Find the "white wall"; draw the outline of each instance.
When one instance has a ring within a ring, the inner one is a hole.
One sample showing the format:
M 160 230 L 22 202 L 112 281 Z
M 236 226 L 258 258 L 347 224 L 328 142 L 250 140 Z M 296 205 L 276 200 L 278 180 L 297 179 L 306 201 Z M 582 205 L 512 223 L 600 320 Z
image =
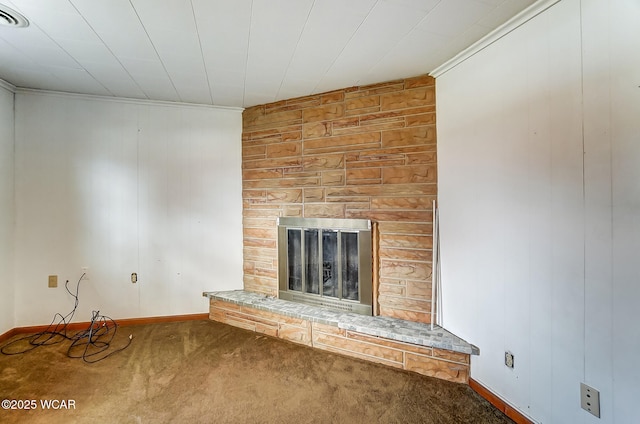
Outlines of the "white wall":
M 0 335 L 14 327 L 14 299 L 13 276 L 13 244 L 14 222 L 14 115 L 13 107 L 14 93 L 0 86 Z
M 66 314 L 73 306 L 72 298 L 63 287 L 67 279 L 73 292 L 83 267 L 89 267 L 89 280 L 80 284 L 80 303 L 75 321 L 89 321 L 92 309 L 114 318 L 159 316 L 208 312 L 208 304 L 202 291 L 242 288 L 241 129 L 241 110 L 219 108 L 135 102 L 19 90 L 16 96 L 16 225 L 15 268 L 16 326 L 48 323 L 56 312 Z M 59 275 L 59 288 L 47 288 L 47 275 Z M 138 283 L 133 285 L 129 279 L 132 272 L 138 273 Z
M 640 4 L 635 0 L 563 0 L 502 39 L 437 78 L 439 197 L 441 222 L 443 309 L 445 327 L 480 347 L 481 353 L 472 360 L 471 376 L 538 423 L 632 423 L 640 419 L 635 407 L 640 398 L 638 357 L 640 350 L 640 272 L 637 264 L 640 257 L 640 27 Z M 580 409 L 579 382 L 585 382 L 601 392 L 601 420 Z M 504 366 L 504 351 L 515 353 L 515 369 Z

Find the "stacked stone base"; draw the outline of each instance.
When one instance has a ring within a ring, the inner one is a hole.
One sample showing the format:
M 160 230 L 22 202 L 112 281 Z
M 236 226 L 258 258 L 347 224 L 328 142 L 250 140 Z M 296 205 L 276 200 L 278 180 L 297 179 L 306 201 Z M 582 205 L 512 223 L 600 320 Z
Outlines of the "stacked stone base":
M 449 381 L 468 384 L 470 371 L 470 355 L 438 348 L 421 346 L 364 334 L 300 318 L 295 318 L 215 299 L 210 299 L 210 319 L 292 342 L 397 368 Z

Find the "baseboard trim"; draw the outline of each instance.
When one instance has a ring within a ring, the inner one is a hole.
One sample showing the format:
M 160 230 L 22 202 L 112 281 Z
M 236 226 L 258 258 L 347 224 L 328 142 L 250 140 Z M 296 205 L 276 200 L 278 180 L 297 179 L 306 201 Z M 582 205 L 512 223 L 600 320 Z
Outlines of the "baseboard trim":
M 179 315 L 133 318 L 128 318 L 115 320 L 118 326 L 130 326 L 163 323 L 188 321 L 197 320 L 209 320 L 209 313 L 200 313 L 198 314 L 191 314 Z M 42 332 L 48 329 L 51 325 L 40 325 L 34 326 L 16 327 L 0 335 L 0 344 L 18 334 L 26 334 Z M 79 331 L 88 328 L 91 322 L 76 322 L 67 324 L 67 330 L 72 331 Z
M 534 424 L 534 422 L 529 419 L 508 404 L 484 386 L 472 378 L 469 378 L 469 386 L 481 396 L 506 415 L 517 424 Z
M 18 334 L 16 328 L 13 328 L 0 335 L 0 343 L 5 343 L 3 342 Z

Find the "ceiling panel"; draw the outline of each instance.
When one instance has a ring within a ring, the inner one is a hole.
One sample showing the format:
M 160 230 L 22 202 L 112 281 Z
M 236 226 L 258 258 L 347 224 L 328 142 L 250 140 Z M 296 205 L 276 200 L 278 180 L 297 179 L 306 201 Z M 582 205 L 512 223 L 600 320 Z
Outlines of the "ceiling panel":
M 76 61 L 53 40 L 37 27 L 33 26 L 21 32 L 5 27 L 0 27 L 0 36 L 4 41 L 15 49 L 21 52 L 26 56 L 31 58 L 35 63 L 43 65 L 64 66 L 75 68 L 79 67 Z
M 214 96 L 215 104 L 222 106 L 237 106 L 238 104 L 242 104 L 244 96 L 243 86 L 219 85 L 220 86 L 212 85 L 212 89 Z
M 92 39 L 88 38 L 82 39 L 74 39 L 60 38 L 56 40 L 60 46 L 69 56 L 74 58 L 81 65 L 84 61 L 101 62 L 105 62 L 109 63 L 117 60 L 116 59 L 107 48 L 107 46 L 98 39 Z
M 356 85 L 414 76 L 428 73 L 536 1 L 532 0 L 165 0 L 0 0 L 25 15 L 31 22 L 30 27 L 17 29 L 0 26 L 0 78 L 20 87 L 125 97 L 244 107 Z
M 432 10 L 437 4 L 441 2 L 441 0 L 383 0 L 383 1 L 397 5 L 400 5 L 415 9 L 420 10 L 424 12 L 428 12 Z M 504 1 L 502 0 L 493 0 L 496 1 Z
M 415 28 L 412 32 L 402 39 L 395 48 L 387 53 L 372 69 L 370 73 L 376 75 L 382 78 L 390 73 L 411 75 L 420 73 L 420 69 L 432 69 L 436 66 L 441 63 L 442 59 L 438 52 L 442 46 L 450 42 L 450 38 L 442 35 L 429 32 L 420 26 Z M 430 55 L 415 53 L 422 51 L 431 51 Z
M 277 0 L 273 2 L 266 0 L 255 0 L 252 7 L 249 45 L 248 52 L 248 67 L 252 68 L 266 66 L 281 69 L 283 74 L 289 63 L 308 17 L 313 2 L 309 0 Z M 281 12 L 287 10 L 286 14 Z
M 211 104 L 212 100 L 208 83 L 193 10 L 189 0 L 171 0 L 163 1 L 161 7 L 157 1 L 149 0 L 134 0 L 132 3 L 150 40 L 176 89 L 180 100 L 184 102 L 203 103 Z M 172 18 L 167 20 L 167 15 Z
M 412 29 L 416 25 L 427 15 L 426 11 L 401 4 L 386 1 L 377 3 L 326 74 L 327 79 L 343 75 L 348 76 L 355 83 L 380 61 L 389 50 L 394 48 Z M 392 25 L 388 22 L 403 22 L 403 25 Z
M 522 4 L 522 0 L 504 0 L 499 2 L 493 10 L 480 19 L 477 23 L 486 27 L 493 29 L 498 27 L 503 24 L 503 23 L 523 10 Z
M 371 11 L 376 2 L 372 0 L 363 0 L 355 2 L 344 2 L 340 0 L 330 0 L 316 3 L 310 15 L 287 70 L 287 76 L 291 78 L 311 80 L 321 78 L 323 74 L 327 72 L 335 60 L 339 56 Z M 331 25 L 330 30 L 326 27 L 329 21 Z M 316 86 L 313 83 L 312 89 Z
M 97 62 L 86 61 L 82 62 L 83 67 L 93 78 L 107 89 L 111 95 L 138 98 L 147 98 L 144 92 L 136 82 L 118 62 L 114 60 L 110 62 L 101 61 Z M 130 93 L 126 96 L 122 93 Z
M 447 0 L 439 3 L 429 14 L 422 24 L 426 28 L 433 33 L 444 35 L 452 38 L 460 34 L 465 32 L 467 28 L 475 23 L 495 9 L 495 7 L 481 1 L 467 0 Z M 448 19 L 453 13 L 457 18 L 454 20 Z
M 180 99 L 172 82 L 166 74 L 158 77 L 146 75 L 139 76 L 133 75 L 134 79 L 149 99 L 178 102 Z
M 113 0 L 105 1 L 83 0 L 72 0 L 77 12 L 83 16 L 87 23 L 113 54 L 119 58 L 127 57 L 150 60 L 159 60 L 146 32 L 135 10 L 128 0 Z
M 66 92 L 78 92 L 88 94 L 93 94 L 109 96 L 113 96 L 103 85 L 98 82 L 84 69 L 74 69 L 63 67 L 45 66 L 44 70 L 56 77 L 50 88 L 48 86 L 47 89 Z

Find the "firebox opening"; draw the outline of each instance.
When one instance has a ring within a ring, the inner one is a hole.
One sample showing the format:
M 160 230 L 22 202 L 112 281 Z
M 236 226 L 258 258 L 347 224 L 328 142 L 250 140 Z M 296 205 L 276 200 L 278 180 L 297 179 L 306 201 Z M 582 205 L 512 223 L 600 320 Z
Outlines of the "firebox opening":
M 371 221 L 362 219 L 290 218 L 278 218 L 278 264 L 279 297 L 282 299 L 367 315 L 372 315 L 372 272 Z

